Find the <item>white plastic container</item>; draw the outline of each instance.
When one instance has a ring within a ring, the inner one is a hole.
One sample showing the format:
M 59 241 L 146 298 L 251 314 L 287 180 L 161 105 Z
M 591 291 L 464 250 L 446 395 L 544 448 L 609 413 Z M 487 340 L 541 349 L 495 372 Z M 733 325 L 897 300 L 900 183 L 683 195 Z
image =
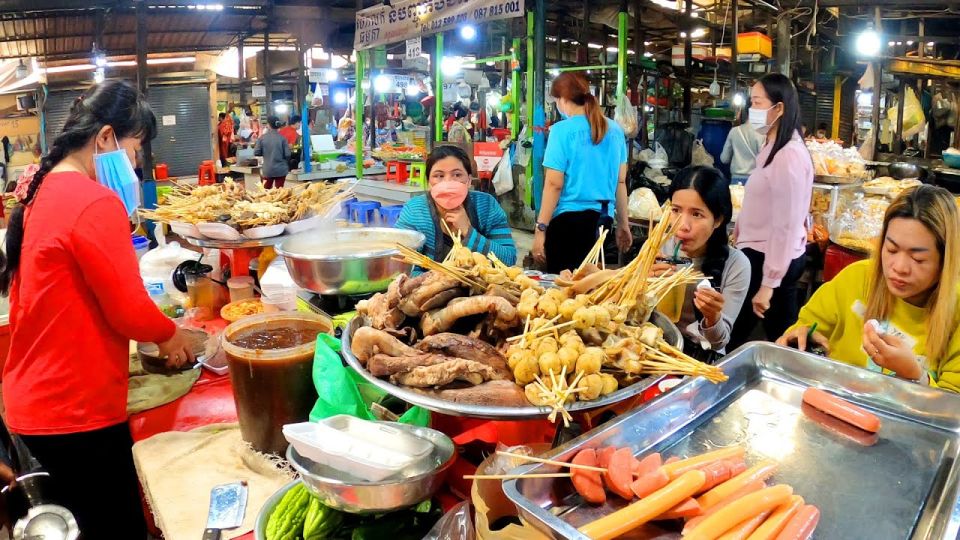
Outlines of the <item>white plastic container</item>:
M 264 313 L 273 313 L 283 311 L 297 311 L 297 294 L 295 289 L 282 289 L 270 292 L 264 291 L 264 296 L 260 297 L 264 308 Z
M 244 237 L 255 240 L 260 239 L 276 237 L 284 233 L 287 225 L 282 223 L 275 225 L 263 226 L 247 229 L 243 234 Z
M 176 302 L 184 302 L 186 295 L 175 289 L 172 280 L 173 271 L 181 262 L 189 260 L 197 260 L 202 254 L 183 248 L 176 241 L 149 251 L 142 256 L 139 262 L 139 268 L 144 285 L 151 297 L 155 296 L 166 303 L 168 297 Z
M 284 425 L 283 432 L 285 437 L 301 456 L 363 480 L 378 482 L 397 474 L 429 457 L 433 451 L 433 443 L 384 423 L 367 421 L 347 415 L 337 415 L 316 423 L 310 422 Z
M 227 283 L 231 303 L 247 299 L 254 298 L 254 279 L 250 276 L 238 276 L 229 278 Z
M 240 232 L 225 223 L 201 223 L 197 225 L 198 230 L 207 238 L 224 241 L 237 241 L 243 238 Z

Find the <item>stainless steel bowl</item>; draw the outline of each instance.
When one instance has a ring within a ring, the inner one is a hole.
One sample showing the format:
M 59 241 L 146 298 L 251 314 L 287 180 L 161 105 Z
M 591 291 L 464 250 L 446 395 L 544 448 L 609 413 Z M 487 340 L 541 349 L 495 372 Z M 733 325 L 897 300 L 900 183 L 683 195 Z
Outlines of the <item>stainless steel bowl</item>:
M 360 295 L 386 290 L 393 278 L 411 270 L 411 265 L 394 259 L 400 251 L 395 247 L 384 248 L 384 243 L 393 246 L 398 243 L 413 249 L 419 249 L 425 241 L 424 235 L 415 231 L 387 228 L 360 228 L 356 229 L 338 229 L 331 234 L 305 233 L 286 239 L 275 248 L 277 253 L 283 257 L 291 277 L 303 289 L 326 295 Z M 335 246 L 357 246 L 347 252 L 330 249 Z
M 300 456 L 292 445 L 287 448 L 286 459 L 300 475 L 307 488 L 326 506 L 349 513 L 362 514 L 390 512 L 414 505 L 433 496 L 443 484 L 447 473 L 455 458 L 455 447 L 453 441 L 441 432 L 428 428 L 396 423 L 387 423 L 393 427 L 405 430 L 416 436 L 430 440 L 435 448 L 429 459 L 400 472 L 398 476 L 379 482 L 371 482 L 359 480 L 340 471 Z
M 886 166 L 890 177 L 900 180 L 910 178 L 922 179 L 926 176 L 926 172 L 924 168 L 914 163 L 902 162 L 895 162 Z

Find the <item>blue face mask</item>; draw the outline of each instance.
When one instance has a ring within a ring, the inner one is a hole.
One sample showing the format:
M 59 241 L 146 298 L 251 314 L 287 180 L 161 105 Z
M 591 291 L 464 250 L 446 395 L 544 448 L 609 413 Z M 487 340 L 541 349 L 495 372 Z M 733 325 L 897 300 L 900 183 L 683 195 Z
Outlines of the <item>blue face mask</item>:
M 128 217 L 133 215 L 141 203 L 141 193 L 138 179 L 126 151 L 120 148 L 115 136 L 118 150 L 94 155 L 95 172 L 98 181 L 116 194 L 121 199 L 127 212 Z

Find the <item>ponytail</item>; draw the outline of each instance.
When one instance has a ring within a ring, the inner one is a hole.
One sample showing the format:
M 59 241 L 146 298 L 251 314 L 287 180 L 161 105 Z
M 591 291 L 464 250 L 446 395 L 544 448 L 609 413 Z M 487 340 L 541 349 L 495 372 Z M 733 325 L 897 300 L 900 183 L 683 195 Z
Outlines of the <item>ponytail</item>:
M 87 145 L 100 131 L 103 127 L 109 125 L 114 129 L 117 139 L 136 136 L 148 141 L 156 136 L 156 119 L 142 95 L 129 83 L 121 81 L 109 81 L 94 86 L 75 102 L 60 134 L 55 138 L 48 152 L 41 160 L 40 167 L 31 180 L 26 193 L 11 215 L 5 240 L 5 253 L 0 253 L 0 294 L 8 295 L 20 264 L 25 225 L 25 208 L 33 202 L 45 178 L 63 159 Z
M 598 103 L 596 97 L 589 93 L 585 95 L 584 103 L 586 114 L 591 130 L 591 139 L 594 145 L 598 145 L 605 137 L 608 127 L 607 120 L 601 111 Z
M 591 140 L 594 145 L 598 145 L 604 138 L 608 129 L 607 120 L 600 109 L 597 99 L 590 92 L 589 84 L 586 78 L 582 75 L 571 72 L 567 72 L 558 76 L 553 82 L 551 89 L 551 95 L 555 98 L 563 98 L 585 108 L 585 112 L 591 129 Z

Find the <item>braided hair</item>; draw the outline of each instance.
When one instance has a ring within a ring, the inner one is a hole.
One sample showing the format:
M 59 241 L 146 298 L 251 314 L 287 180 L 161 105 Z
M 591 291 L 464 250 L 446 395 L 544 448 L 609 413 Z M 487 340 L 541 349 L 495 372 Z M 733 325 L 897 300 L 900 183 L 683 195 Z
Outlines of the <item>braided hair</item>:
M 91 87 L 82 97 L 75 101 L 61 132 L 54 140 L 47 153 L 41 160 L 39 169 L 34 176 L 21 203 L 12 212 L 7 230 L 4 253 L 0 253 L 0 294 L 8 295 L 14 278 L 19 267 L 24 233 L 24 220 L 25 208 L 33 202 L 47 174 L 65 158 L 84 147 L 107 125 L 112 127 L 118 139 L 135 136 L 145 141 L 156 137 L 156 119 L 145 98 L 130 83 L 123 81 L 108 81 Z

